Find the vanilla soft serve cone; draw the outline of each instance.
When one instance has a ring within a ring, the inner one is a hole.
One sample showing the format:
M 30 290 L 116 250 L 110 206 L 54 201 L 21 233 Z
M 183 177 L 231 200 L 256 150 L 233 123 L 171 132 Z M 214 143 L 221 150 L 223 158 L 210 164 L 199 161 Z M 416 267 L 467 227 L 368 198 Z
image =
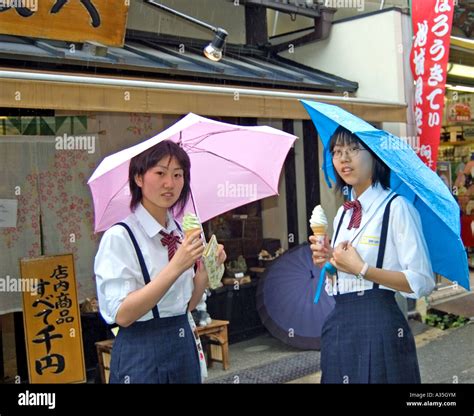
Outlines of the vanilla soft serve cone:
M 325 239 L 326 233 L 327 235 L 328 223 L 327 218 L 323 209 L 321 205 L 317 205 L 313 210 L 312 215 L 309 222 L 312 229 L 313 233 L 317 238 L 317 242 L 324 246 Z

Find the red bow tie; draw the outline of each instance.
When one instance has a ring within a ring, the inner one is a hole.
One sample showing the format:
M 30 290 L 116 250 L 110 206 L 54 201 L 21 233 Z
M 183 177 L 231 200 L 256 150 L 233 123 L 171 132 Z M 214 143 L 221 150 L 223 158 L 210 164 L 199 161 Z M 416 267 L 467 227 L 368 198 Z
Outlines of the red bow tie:
M 179 237 L 172 234 L 165 233 L 163 230 L 158 233 L 164 237 L 160 239 L 163 246 L 167 246 L 168 248 L 168 256 L 169 262 L 177 251 L 177 245 L 180 241 Z
M 352 229 L 353 228 L 359 228 L 361 223 L 362 217 L 362 207 L 360 201 L 356 199 L 356 200 L 352 201 L 348 201 L 344 202 L 343 206 L 345 211 L 352 209 L 353 210 L 351 218 L 349 223 L 348 230 Z

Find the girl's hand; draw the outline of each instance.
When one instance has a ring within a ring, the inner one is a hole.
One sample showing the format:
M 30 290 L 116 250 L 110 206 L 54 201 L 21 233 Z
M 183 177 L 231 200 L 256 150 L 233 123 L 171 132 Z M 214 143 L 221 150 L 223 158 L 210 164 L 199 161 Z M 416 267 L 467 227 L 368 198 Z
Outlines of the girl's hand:
M 203 261 L 198 259 L 197 264 L 197 270 L 195 275 L 195 279 L 204 279 L 206 282 L 206 286 L 208 286 L 208 274 Z M 218 266 L 219 266 L 224 263 L 227 257 L 222 244 L 218 244 L 216 256 L 217 256 L 217 262 Z
M 218 244 L 217 253 L 217 262 L 218 266 L 219 266 L 224 263 L 227 258 L 227 256 L 225 252 L 224 247 L 222 244 Z
M 208 275 L 207 270 L 205 266 L 203 261 L 200 259 L 199 258 L 196 262 L 197 269 L 196 270 L 195 275 L 195 279 L 199 277 L 203 277 L 206 281 L 207 283 L 208 279 Z
M 201 257 L 204 251 L 204 247 L 203 242 L 200 236 L 201 232 L 200 230 L 196 230 L 196 231 L 185 237 L 182 243 L 178 248 L 175 254 L 170 262 L 170 264 L 177 268 L 179 275 L 194 265 L 197 260 Z
M 346 241 L 339 244 L 334 250 L 332 254 L 332 258 L 330 260 L 331 264 L 338 269 L 338 270 L 349 274 L 358 275 L 364 266 L 364 262 L 355 248 L 347 241 Z
M 325 236 L 324 246 L 317 242 L 316 238 L 317 237 L 313 235 L 309 237 L 309 241 L 313 244 L 310 245 L 312 252 L 313 263 L 316 265 L 324 265 L 332 256 L 333 249 L 330 246 L 328 236 Z

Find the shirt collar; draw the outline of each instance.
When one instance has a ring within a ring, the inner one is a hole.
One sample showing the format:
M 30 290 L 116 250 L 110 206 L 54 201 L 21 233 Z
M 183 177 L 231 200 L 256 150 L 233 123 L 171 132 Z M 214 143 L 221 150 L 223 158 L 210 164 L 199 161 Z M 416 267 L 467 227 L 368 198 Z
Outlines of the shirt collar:
M 367 212 L 375 201 L 379 198 L 382 193 L 384 193 L 384 190 L 380 183 L 375 184 L 377 185 L 370 186 L 357 198 L 361 204 L 363 212 Z M 353 201 L 355 198 L 355 193 L 353 188 L 351 195 Z
M 139 203 L 136 208 L 135 213 L 134 213 L 138 221 L 142 226 L 148 236 L 151 238 L 155 237 L 159 232 L 163 230 L 167 233 L 171 233 L 178 228 L 177 227 L 173 217 L 169 211 L 167 213 L 167 219 L 168 227 L 166 228 L 157 221 L 141 203 Z

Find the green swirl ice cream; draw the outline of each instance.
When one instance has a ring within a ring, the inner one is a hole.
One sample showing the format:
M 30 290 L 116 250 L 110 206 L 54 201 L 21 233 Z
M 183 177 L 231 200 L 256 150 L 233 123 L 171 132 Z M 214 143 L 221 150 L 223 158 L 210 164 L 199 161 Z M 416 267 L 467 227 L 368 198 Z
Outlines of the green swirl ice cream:
M 183 218 L 182 227 L 185 234 L 187 235 L 191 233 L 197 229 L 201 230 L 201 224 L 199 219 L 195 214 L 191 213 L 186 213 Z

